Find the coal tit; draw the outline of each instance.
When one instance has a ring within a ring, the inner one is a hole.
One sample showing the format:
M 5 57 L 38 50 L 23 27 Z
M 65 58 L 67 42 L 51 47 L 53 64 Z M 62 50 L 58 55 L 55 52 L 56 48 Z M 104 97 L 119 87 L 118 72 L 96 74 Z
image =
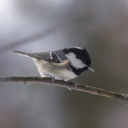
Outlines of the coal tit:
M 91 66 L 91 59 L 86 49 L 84 48 L 73 46 L 69 47 L 62 50 L 52 51 L 48 52 L 32 53 L 27 53 L 16 51 L 9 51 L 12 53 L 16 53 L 23 56 L 29 57 L 34 61 L 36 66 L 37 66 L 38 72 L 40 73 L 41 77 L 54 77 L 55 79 L 64 80 L 66 81 L 69 80 L 73 79 L 79 75 L 84 71 L 90 69 L 88 70 L 94 71 L 92 67 Z

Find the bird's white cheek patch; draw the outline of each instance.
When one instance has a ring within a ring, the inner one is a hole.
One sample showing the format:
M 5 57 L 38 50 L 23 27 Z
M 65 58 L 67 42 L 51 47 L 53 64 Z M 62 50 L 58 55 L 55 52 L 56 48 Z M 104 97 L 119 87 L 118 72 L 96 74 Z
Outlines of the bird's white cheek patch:
M 86 67 L 87 65 L 84 64 L 81 60 L 76 58 L 76 55 L 72 52 L 69 53 L 65 55 L 69 60 L 72 66 L 77 69 Z

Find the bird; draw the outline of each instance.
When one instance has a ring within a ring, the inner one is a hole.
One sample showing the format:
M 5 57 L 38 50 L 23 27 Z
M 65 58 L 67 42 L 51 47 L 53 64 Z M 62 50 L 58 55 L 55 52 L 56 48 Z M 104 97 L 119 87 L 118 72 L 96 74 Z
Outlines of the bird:
M 70 47 L 62 49 L 62 50 L 51 51 L 45 52 L 31 53 L 27 53 L 18 51 L 14 51 L 12 50 L 8 52 L 12 53 L 16 53 L 19 55 L 31 58 L 34 62 L 36 66 L 41 77 L 52 77 L 54 81 L 54 79 L 62 80 L 67 81 L 68 81 L 77 77 L 83 72 L 87 70 L 90 70 L 94 72 L 93 68 L 91 66 L 91 59 L 89 55 L 89 54 L 85 48 L 83 48 L 76 46 L 70 46 Z

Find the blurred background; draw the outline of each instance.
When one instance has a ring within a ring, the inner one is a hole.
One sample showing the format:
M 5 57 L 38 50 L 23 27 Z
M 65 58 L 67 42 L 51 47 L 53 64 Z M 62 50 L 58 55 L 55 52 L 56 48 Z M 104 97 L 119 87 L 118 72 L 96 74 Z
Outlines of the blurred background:
M 17 50 L 27 52 L 36 52 L 56 50 L 71 46 L 76 46 L 85 47 L 88 51 L 92 59 L 92 66 L 96 72 L 86 71 L 74 80 L 79 83 L 121 93 L 128 93 L 128 0 L 0 0 L 0 76 L 40 76 L 32 60 L 16 55 L 8 53 L 8 50 Z M 54 86 L 49 86 L 36 83 L 13 83 L 0 83 L 0 128 L 128 128 L 128 107 L 125 102 L 114 99 L 93 95 L 86 93 L 72 90 L 71 92 L 68 89 Z

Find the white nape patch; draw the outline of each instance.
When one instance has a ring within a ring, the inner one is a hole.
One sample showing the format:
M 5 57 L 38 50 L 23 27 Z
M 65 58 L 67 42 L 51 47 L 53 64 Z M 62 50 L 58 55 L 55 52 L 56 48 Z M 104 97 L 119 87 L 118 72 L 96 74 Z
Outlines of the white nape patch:
M 68 47 L 67 49 L 71 48 L 75 48 L 78 49 L 83 50 L 83 48 L 75 46 L 70 46 L 72 47 Z
M 75 54 L 72 52 L 69 53 L 64 55 L 69 59 L 69 60 L 72 66 L 77 69 L 83 68 L 87 66 L 87 65 L 83 63 L 80 59 L 77 59 Z
M 53 59 L 52 54 L 52 52 L 48 53 L 50 54 L 50 59 L 52 60 Z

